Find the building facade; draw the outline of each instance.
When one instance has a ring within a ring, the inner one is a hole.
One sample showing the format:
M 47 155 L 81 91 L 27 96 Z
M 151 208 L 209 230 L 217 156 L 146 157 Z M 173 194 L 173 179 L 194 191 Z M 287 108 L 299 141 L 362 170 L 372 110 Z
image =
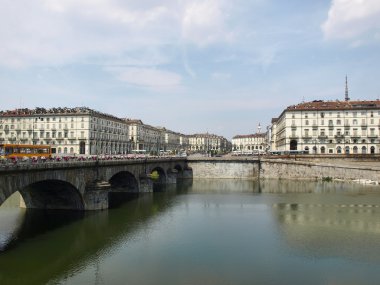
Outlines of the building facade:
M 229 152 L 231 149 L 231 143 L 225 138 L 214 134 L 204 133 L 202 134 L 197 134 L 189 135 L 189 143 L 188 150 L 191 152 L 196 152 L 212 154 Z
M 313 101 L 287 107 L 278 118 L 272 119 L 271 132 L 271 142 L 272 150 L 279 151 L 303 151 L 307 153 L 320 154 L 370 154 L 380 153 L 380 101 L 350 101 L 347 95 L 347 87 L 346 90 L 346 101 Z
M 162 146 L 161 130 L 160 129 L 144 123 L 140 120 L 136 119 L 125 119 L 125 121 L 128 126 L 128 140 L 132 146 L 132 151 L 136 152 L 140 152 L 145 151 L 146 153 L 157 154 Z
M 128 141 L 128 128 L 126 123 L 122 120 L 111 115 L 106 114 L 84 107 L 79 107 L 75 108 L 55 108 L 47 109 L 43 108 L 29 109 L 18 109 L 11 111 L 0 111 L 0 143 L 29 144 L 33 144 L 50 145 L 53 154 L 68 154 L 72 155 L 79 154 L 89 155 L 106 154 L 124 154 L 129 152 L 131 147 Z
M 268 148 L 267 133 L 254 133 L 256 134 L 242 135 L 237 135 L 232 138 L 232 150 L 236 152 L 240 152 L 249 154 L 260 153 L 266 152 Z
M 162 142 L 163 142 L 162 146 L 163 146 L 162 150 L 166 152 L 169 152 L 173 154 L 178 154 L 178 153 L 186 151 L 188 147 L 188 138 L 186 135 L 166 129 L 167 128 L 160 128 L 162 136 Z

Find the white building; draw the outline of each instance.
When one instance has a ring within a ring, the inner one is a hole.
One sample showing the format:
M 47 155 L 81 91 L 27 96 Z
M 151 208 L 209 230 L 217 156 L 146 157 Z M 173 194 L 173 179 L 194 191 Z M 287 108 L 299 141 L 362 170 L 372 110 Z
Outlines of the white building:
M 221 136 L 216 135 L 214 134 L 204 133 L 202 134 L 197 134 L 189 135 L 189 145 L 188 150 L 192 152 L 209 153 L 214 154 L 219 153 L 223 153 L 227 152 L 231 150 L 231 143 L 225 138 Z
M 162 142 L 163 142 L 162 146 L 162 150 L 166 152 L 170 152 L 174 154 L 176 154 L 182 151 L 186 151 L 188 147 L 188 139 L 186 135 L 166 129 L 167 128 L 160 128 L 162 137 Z
M 29 109 L 18 109 L 11 111 L 0 111 L 0 143 L 34 144 L 51 145 L 52 152 L 58 154 L 92 154 L 121 154 L 128 153 L 130 149 L 130 145 L 128 141 L 128 127 L 124 120 L 115 117 L 111 115 L 95 111 L 85 107 L 79 107 L 75 108 L 55 108 L 47 109 L 43 108 Z
M 285 151 L 295 150 L 318 154 L 353 154 L 380 153 L 380 144 L 379 140 L 380 132 L 380 101 L 350 101 L 348 97 L 347 86 L 346 89 L 346 101 L 317 101 L 302 103 L 287 107 L 278 118 L 272 120 L 271 133 L 271 140 L 272 150 Z
M 129 127 L 129 131 L 128 140 L 131 142 L 133 150 L 138 151 L 144 150 L 148 153 L 158 154 L 160 150 L 161 151 L 176 153 L 182 150 L 187 150 L 188 141 L 187 136 L 167 129 L 163 127 L 155 127 L 145 124 L 141 120 L 129 119 L 125 119 L 125 121 Z
M 128 139 L 130 142 L 134 151 L 145 151 L 148 153 L 157 154 L 161 147 L 162 142 L 161 137 L 161 133 L 160 129 L 143 123 L 141 120 L 135 119 L 125 119 L 125 121 L 128 126 L 129 131 L 128 135 Z
M 232 147 L 233 151 L 238 151 L 240 152 L 249 154 L 250 153 L 259 153 L 266 152 L 268 148 L 267 135 L 267 133 L 254 133 L 256 134 L 241 135 L 237 135 L 232 138 Z

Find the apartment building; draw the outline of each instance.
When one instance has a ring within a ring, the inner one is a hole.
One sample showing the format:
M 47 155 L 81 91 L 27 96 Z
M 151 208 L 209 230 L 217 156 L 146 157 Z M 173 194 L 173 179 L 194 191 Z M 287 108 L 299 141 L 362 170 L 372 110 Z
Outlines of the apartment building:
M 345 101 L 327 101 L 317 100 L 310 102 L 306 102 L 287 107 L 280 115 L 279 117 L 272 120 L 271 131 L 271 142 L 272 150 L 283 151 L 303 151 L 307 153 L 320 154 L 371 154 L 380 153 L 380 100 L 370 101 L 350 101 L 347 95 L 347 87 Z
M 247 153 L 253 153 L 266 152 L 268 148 L 267 133 L 254 133 L 256 134 L 241 135 L 237 135 L 232 138 L 232 147 L 233 151 L 239 151 Z
M 78 154 L 94 155 L 99 154 L 121 154 L 128 153 L 131 148 L 128 138 L 128 126 L 123 120 L 111 115 L 103 113 L 84 107 L 77 107 L 75 108 L 51 108 L 19 109 L 8 111 L 0 111 L 0 143 L 33 144 L 50 145 L 52 149 L 52 153 L 59 154 L 69 154 L 73 155 Z
M 225 138 L 224 137 L 213 134 L 205 133 L 199 133 L 201 134 L 197 134 L 189 135 L 189 144 L 188 149 L 190 152 L 213 153 L 223 153 L 227 152 L 231 150 L 231 143 Z

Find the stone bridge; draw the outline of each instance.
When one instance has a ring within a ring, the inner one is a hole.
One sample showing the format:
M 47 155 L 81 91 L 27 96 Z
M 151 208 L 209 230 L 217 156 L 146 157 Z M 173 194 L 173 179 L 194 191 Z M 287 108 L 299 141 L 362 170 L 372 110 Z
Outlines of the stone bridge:
M 0 205 L 17 190 L 22 195 L 26 208 L 80 210 L 96 210 L 107 209 L 111 200 L 117 200 L 131 193 L 152 192 L 162 184 L 171 183 L 176 183 L 178 178 L 192 178 L 192 171 L 188 168 L 186 158 L 166 158 L 162 159 L 128 160 L 110 160 L 44 163 L 32 164 L 23 164 L 0 167 Z

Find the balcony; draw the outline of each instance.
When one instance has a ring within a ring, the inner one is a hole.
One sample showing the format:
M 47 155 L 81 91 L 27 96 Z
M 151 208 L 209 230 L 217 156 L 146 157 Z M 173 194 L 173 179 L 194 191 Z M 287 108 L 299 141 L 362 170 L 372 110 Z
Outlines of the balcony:
M 340 134 L 338 134 L 334 136 L 335 138 L 339 139 L 343 139 L 344 137 L 344 135 Z
M 374 134 L 370 134 L 369 133 L 368 138 L 376 138 L 379 136 Z
M 301 137 L 304 139 L 309 139 L 313 138 L 309 135 L 305 135 Z
M 326 139 L 329 137 L 326 135 L 322 134 L 318 136 L 318 139 Z

